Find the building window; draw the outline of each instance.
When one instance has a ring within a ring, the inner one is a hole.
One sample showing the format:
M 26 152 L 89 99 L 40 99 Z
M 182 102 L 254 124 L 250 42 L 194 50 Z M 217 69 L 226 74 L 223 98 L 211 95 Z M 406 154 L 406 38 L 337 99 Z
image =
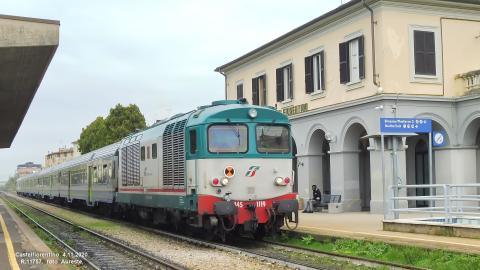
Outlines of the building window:
M 427 75 L 436 76 L 436 65 L 435 42 L 435 32 L 415 30 L 413 31 L 414 41 L 414 59 L 415 75 Z
M 252 79 L 252 104 L 255 105 L 265 106 L 267 104 L 266 99 L 267 99 L 266 86 L 266 75 L 263 75 Z
M 244 97 L 243 90 L 243 83 L 239 83 L 239 85 L 238 83 L 236 87 L 237 93 L 237 100 L 242 98 Z
M 288 100 L 292 100 L 293 98 L 293 87 L 292 64 L 283 67 L 276 70 L 276 86 L 277 102 L 287 101 Z
M 364 45 L 364 38 L 365 37 L 361 36 L 339 44 L 340 71 L 340 84 L 356 83 L 365 78 L 365 68 Z
M 305 75 L 306 93 L 321 92 L 325 90 L 325 70 L 324 55 L 324 51 L 305 58 Z
M 439 83 L 442 79 L 442 71 L 441 44 L 440 31 L 438 27 L 411 25 L 409 26 L 410 64 L 410 78 L 412 82 L 433 83 Z

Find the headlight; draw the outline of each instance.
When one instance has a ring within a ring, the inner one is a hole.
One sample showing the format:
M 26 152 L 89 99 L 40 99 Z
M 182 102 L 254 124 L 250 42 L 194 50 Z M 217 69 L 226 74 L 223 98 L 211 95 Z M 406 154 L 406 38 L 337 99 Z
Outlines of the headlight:
M 229 183 L 229 179 L 227 178 L 223 178 L 221 181 L 222 186 L 225 186 Z
M 276 177 L 275 180 L 275 184 L 278 185 L 284 185 L 284 181 L 282 177 Z
M 248 111 L 248 116 L 253 119 L 254 118 L 256 118 L 258 114 L 256 109 L 252 108 Z

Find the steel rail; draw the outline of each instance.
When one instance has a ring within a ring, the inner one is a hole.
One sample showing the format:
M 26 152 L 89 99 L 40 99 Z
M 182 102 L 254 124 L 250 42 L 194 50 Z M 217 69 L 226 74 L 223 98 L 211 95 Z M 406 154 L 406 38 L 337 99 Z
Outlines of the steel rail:
M 308 265 L 295 262 L 284 261 L 258 253 L 226 244 L 212 242 L 177 234 L 163 230 L 144 226 L 122 220 L 114 219 L 88 212 L 63 206 L 57 204 L 36 200 L 40 203 L 50 205 L 70 211 L 75 212 L 97 218 L 111 221 L 135 227 L 152 233 L 159 234 L 166 237 L 204 247 L 222 250 L 224 251 L 242 253 L 251 257 L 262 259 L 278 264 L 284 265 L 288 267 L 304 270 L 317 269 L 327 269 L 325 268 L 314 268 Z M 348 260 L 355 261 L 359 263 L 363 262 L 380 266 L 394 267 L 396 269 L 423 270 L 426 269 L 413 266 L 387 262 L 373 259 L 364 258 L 348 255 L 310 249 L 266 240 L 262 240 L 261 242 L 286 248 L 315 253 L 319 255 L 328 256 L 343 260 Z M 23 198 L 21 199 L 30 200 L 30 198 Z M 248 238 L 249 242 L 254 240 Z
M 146 258 L 173 270 L 186 270 L 187 268 L 174 263 L 166 259 L 156 257 L 149 254 L 145 252 L 135 249 L 124 244 L 112 238 L 102 234 L 98 233 L 80 225 L 74 223 L 68 220 L 62 218 L 56 215 L 25 202 L 20 202 L 36 210 L 54 218 L 58 220 L 68 224 L 76 228 L 86 232 L 96 237 L 106 241 L 122 248 L 130 252 Z M 48 232 L 49 231 L 39 224 L 17 207 L 10 202 L 8 203 L 12 205 L 24 215 L 28 217 L 31 220 L 38 226 Z M 52 233 L 50 231 L 49 234 L 66 246 L 77 254 L 79 253 L 69 246 L 63 241 Z M 85 257 L 85 261 L 92 265 L 96 269 L 101 269 L 89 261 Z
M 429 270 L 426 268 L 421 268 L 413 266 L 401 264 L 382 261 L 373 259 L 365 258 L 361 258 L 356 256 L 350 255 L 341 254 L 332 252 L 325 251 L 321 251 L 305 247 L 301 247 L 293 245 L 267 240 L 260 240 L 263 242 L 270 245 L 294 249 L 302 251 L 306 251 L 319 254 L 326 255 L 340 259 L 347 259 L 361 263 L 363 262 L 367 262 L 379 267 L 382 266 L 394 267 L 396 269 L 420 270 Z
M 84 262 L 94 269 L 99 270 L 101 270 L 101 268 L 86 258 L 79 252 L 62 240 L 57 236 L 54 234 L 49 230 L 40 224 L 38 222 L 23 211 L 14 204 L 4 197 L 2 198 L 12 207 L 19 212 L 38 227 L 44 231 L 53 238 L 64 246 L 69 250 L 72 252 Z

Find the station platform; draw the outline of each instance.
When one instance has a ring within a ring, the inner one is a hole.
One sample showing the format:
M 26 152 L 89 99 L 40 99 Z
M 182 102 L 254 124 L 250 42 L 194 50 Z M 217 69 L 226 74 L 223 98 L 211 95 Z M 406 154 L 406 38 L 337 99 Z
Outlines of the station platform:
M 5 205 L 4 201 L 0 200 L 0 270 L 9 269 L 15 270 L 22 269 L 69 269 L 62 265 L 51 265 L 47 264 L 46 260 L 56 258 L 49 255 L 52 253 L 50 249 L 32 230 L 28 225 L 9 208 Z
M 380 241 L 395 244 L 447 250 L 461 252 L 480 254 L 480 239 L 475 239 L 455 237 L 420 234 L 383 231 L 383 215 L 379 214 L 371 214 L 367 212 L 358 212 L 331 214 L 329 213 L 303 213 L 299 212 L 299 225 L 296 231 L 309 234 L 349 238 L 365 240 Z

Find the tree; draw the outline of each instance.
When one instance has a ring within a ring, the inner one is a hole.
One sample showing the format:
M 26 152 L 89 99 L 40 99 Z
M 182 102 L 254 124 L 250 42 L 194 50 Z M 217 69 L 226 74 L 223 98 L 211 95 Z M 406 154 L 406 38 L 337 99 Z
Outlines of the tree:
M 84 154 L 102 147 L 116 142 L 139 129 L 142 129 L 146 127 L 145 119 L 143 115 L 140 111 L 137 105 L 131 104 L 129 106 L 125 107 L 118 103 L 114 108 L 110 109 L 109 115 L 104 119 L 103 117 L 99 116 L 85 128 L 83 128 L 78 143 L 80 152 Z
M 2 190 L 9 191 L 15 191 L 16 189 L 16 181 L 18 177 L 15 176 L 15 177 L 10 176 L 7 182 L 1 188 Z

